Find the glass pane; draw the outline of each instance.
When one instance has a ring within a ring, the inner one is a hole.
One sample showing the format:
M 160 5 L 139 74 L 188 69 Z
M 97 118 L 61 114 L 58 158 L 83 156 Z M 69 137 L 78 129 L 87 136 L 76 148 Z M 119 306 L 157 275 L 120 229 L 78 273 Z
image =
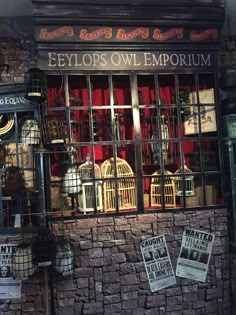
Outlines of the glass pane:
M 128 75 L 113 75 L 112 78 L 113 89 L 114 99 L 114 106 L 131 105 L 131 94 L 130 79 Z
M 110 96 L 109 85 L 108 76 L 102 75 L 92 75 L 91 77 L 90 75 L 92 94 L 92 106 L 105 106 L 110 105 Z

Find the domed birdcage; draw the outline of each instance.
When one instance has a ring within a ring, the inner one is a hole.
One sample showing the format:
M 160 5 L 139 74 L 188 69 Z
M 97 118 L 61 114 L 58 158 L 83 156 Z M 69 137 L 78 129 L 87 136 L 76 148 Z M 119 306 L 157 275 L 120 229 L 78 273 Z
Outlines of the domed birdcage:
M 180 176 L 175 177 L 176 192 L 176 196 L 183 196 L 185 195 L 186 197 L 193 196 L 195 195 L 194 188 L 194 176 L 192 175 L 192 171 L 184 164 L 183 168 L 182 165 L 175 173 L 175 174 L 179 174 Z
M 123 159 L 117 157 L 115 162 L 114 158 L 111 158 L 103 162 L 101 166 L 101 170 L 102 178 L 111 180 L 104 180 L 103 185 L 103 195 L 104 211 L 111 211 L 116 209 L 116 202 L 118 203 L 119 209 L 132 209 L 136 208 L 136 189 L 134 176 L 132 169 L 128 163 Z M 119 179 L 114 179 L 116 175 Z
M 32 145 L 33 144 L 38 144 L 40 143 L 41 135 L 39 124 L 38 120 L 37 120 L 33 117 L 26 117 L 21 121 L 20 126 L 21 129 L 20 134 L 20 142 L 26 144 Z
M 101 172 L 100 167 L 96 164 L 91 162 L 90 157 L 91 156 L 87 155 L 86 160 L 86 162 L 81 165 L 80 165 L 79 169 L 81 177 L 82 183 L 82 192 L 80 200 L 80 207 L 81 211 L 86 212 L 93 211 L 95 207 L 95 203 L 94 201 L 96 195 L 96 206 L 97 210 L 102 210 L 103 207 L 102 202 L 102 184 L 101 180 L 96 180 L 100 178 L 101 178 Z
M 56 241 L 56 251 L 55 260 L 53 266 L 56 271 L 60 274 L 65 275 L 71 274 L 73 272 L 74 264 L 74 258 L 73 249 L 71 243 L 68 241 L 63 239 L 63 240 Z
M 33 261 L 32 248 L 31 244 L 27 243 L 28 242 L 24 242 L 20 244 L 19 244 L 16 248 L 12 255 L 12 269 L 13 275 L 14 277 L 19 279 L 26 280 L 31 276 L 33 275 L 36 270 L 36 267 Z
M 165 207 L 175 207 L 176 205 L 175 190 L 175 185 L 173 177 L 171 172 L 165 170 L 163 176 L 160 169 L 152 174 L 152 176 L 155 176 L 151 179 L 150 192 L 151 206 L 162 206 L 164 202 Z

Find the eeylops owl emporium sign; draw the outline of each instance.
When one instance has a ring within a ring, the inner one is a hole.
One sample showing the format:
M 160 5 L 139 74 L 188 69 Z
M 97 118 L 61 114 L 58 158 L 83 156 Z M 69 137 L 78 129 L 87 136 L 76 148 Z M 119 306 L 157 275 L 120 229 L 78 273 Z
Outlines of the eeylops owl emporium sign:
M 164 70 L 178 71 L 186 69 L 195 69 L 199 71 L 203 70 L 214 71 L 218 66 L 218 55 L 216 52 L 206 51 L 183 51 L 179 52 L 167 51 L 59 51 L 47 51 L 41 50 L 39 53 L 39 60 L 40 68 L 44 70 L 58 70 L 95 71 L 117 70 L 121 71 L 130 70 L 153 70 L 166 71 Z

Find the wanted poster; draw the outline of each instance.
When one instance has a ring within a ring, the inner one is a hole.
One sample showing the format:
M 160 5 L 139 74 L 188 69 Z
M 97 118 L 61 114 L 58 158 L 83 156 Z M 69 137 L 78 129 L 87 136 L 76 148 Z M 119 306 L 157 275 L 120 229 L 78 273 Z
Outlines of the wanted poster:
M 198 230 L 192 229 L 185 229 L 183 234 L 181 247 L 179 256 L 177 260 L 176 275 L 177 276 L 190 279 L 195 280 L 202 282 L 205 282 L 210 258 L 214 241 L 214 234 Z
M 146 271 L 148 278 L 151 290 L 153 292 L 172 285 L 176 283 L 176 280 L 166 243 L 165 236 L 161 235 L 145 240 L 141 242 L 141 250 L 145 266 Z
M 22 281 L 20 280 L 14 280 L 13 278 L 12 265 L 12 255 L 16 249 L 16 245 L 14 244 L 0 244 L 0 299 L 15 298 L 19 298 L 21 297 L 21 293 Z
M 15 244 L 0 244 L 0 280 L 7 278 L 11 278 L 13 277 L 12 268 L 12 255 L 15 250 L 16 246 Z

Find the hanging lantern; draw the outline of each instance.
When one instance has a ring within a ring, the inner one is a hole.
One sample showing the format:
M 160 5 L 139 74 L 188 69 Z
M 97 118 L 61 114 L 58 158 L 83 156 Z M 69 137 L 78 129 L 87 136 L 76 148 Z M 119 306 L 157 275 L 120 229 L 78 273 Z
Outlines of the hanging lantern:
M 28 71 L 25 75 L 26 90 L 26 94 L 25 98 L 31 101 L 42 101 L 44 97 L 45 91 L 44 92 L 45 86 L 45 80 L 44 71 L 40 69 L 36 68 L 32 68 L 28 70 Z
M 96 206 L 97 210 L 102 210 L 102 182 L 100 181 L 93 181 L 94 179 L 101 178 L 101 174 L 100 167 L 96 164 L 94 164 L 94 177 L 93 174 L 93 165 L 90 159 L 90 155 L 87 155 L 86 160 L 86 162 L 79 167 L 82 183 L 82 188 L 81 201 L 80 205 L 81 211 L 86 212 L 93 211 L 95 207 L 94 202 L 94 190 L 95 188 L 96 202 Z
M 69 194 L 69 195 L 74 194 L 79 194 L 81 191 L 81 179 L 78 167 L 74 165 L 73 165 L 68 168 L 66 173 L 63 178 L 63 192 Z
M 37 265 L 42 267 L 51 265 L 55 258 L 56 250 L 55 242 L 51 234 L 50 230 L 49 230 L 45 228 L 41 228 L 38 232 L 38 234 L 32 245 L 32 250 L 33 256 Z
M 43 139 L 45 144 L 58 144 L 65 143 L 66 139 L 65 124 L 61 118 L 55 115 L 46 115 L 43 119 L 43 123 L 44 139 Z
M 31 276 L 33 275 L 36 269 L 36 267 L 33 262 L 33 260 L 32 249 L 31 244 L 24 242 L 17 246 L 13 254 L 12 255 L 12 266 L 13 276 L 16 278 L 23 279 L 21 280 L 26 280 Z
M 184 191 L 186 197 L 195 195 L 194 188 L 194 175 L 193 177 L 192 172 L 184 163 L 184 167 L 180 167 L 175 173 L 176 174 L 181 174 L 181 176 L 177 176 L 175 179 L 176 189 L 176 196 L 184 196 Z
M 73 272 L 74 262 L 74 256 L 72 246 L 70 242 L 65 240 L 61 240 L 56 242 L 56 254 L 54 263 L 54 267 L 57 272 L 63 275 L 67 275 L 72 273 Z
M 21 123 L 20 142 L 22 143 L 29 144 L 39 144 L 40 142 L 41 133 L 40 132 L 39 123 L 35 118 L 31 117 L 25 117 L 23 121 Z

